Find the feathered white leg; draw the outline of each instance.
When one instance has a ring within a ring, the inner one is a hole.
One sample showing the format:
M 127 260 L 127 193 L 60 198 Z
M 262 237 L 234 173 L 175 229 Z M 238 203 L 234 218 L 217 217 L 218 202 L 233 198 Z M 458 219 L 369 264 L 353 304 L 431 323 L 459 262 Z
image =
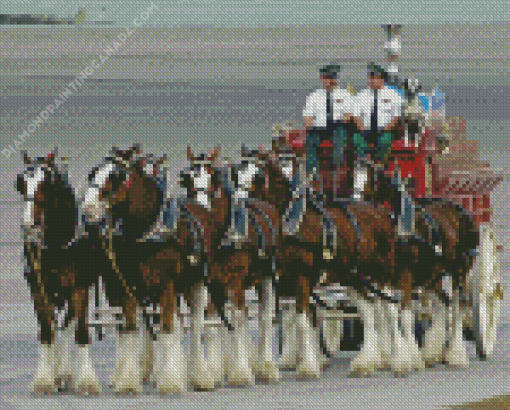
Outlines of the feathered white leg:
M 360 352 L 356 358 L 351 363 L 350 372 L 352 376 L 367 376 L 382 366 L 381 354 L 377 337 L 375 326 L 375 310 L 374 303 L 365 300 L 354 293 L 355 297 L 350 299 L 357 301 L 356 305 L 361 315 L 364 328 L 364 342 Z
M 73 381 L 73 367 L 71 364 L 71 356 L 72 346 L 74 343 L 74 339 L 75 325 L 73 320 L 62 334 L 62 339 L 60 345 L 56 346 L 55 353 L 56 365 L 55 363 L 56 373 L 56 384 L 59 386 L 63 386 L 66 382 L 72 390 Z
M 422 356 L 427 366 L 430 367 L 443 361 L 445 351 L 446 331 L 446 319 L 447 313 L 446 308 L 442 302 L 439 299 L 435 293 L 433 293 L 432 306 L 432 323 L 430 328 L 425 332 L 424 345 L 422 351 Z
M 274 382 L 280 379 L 279 371 L 273 359 L 272 347 L 273 329 L 274 296 L 272 289 L 272 278 L 267 278 L 263 280 L 262 287 L 262 293 L 263 291 L 261 311 L 259 322 L 259 359 L 255 363 L 255 372 L 258 378 L 270 382 Z
M 317 352 L 317 356 L 322 370 L 329 366 L 330 362 L 329 358 L 322 352 L 320 345 L 320 325 L 322 321 L 323 327 L 323 339 L 327 345 L 327 340 L 324 334 L 326 326 L 323 314 L 321 309 L 317 309 L 317 321 L 316 328 L 312 327 L 313 337 Z
M 389 318 L 388 311 L 388 302 L 377 299 L 375 306 L 375 313 L 377 333 L 381 355 L 382 364 L 381 369 L 390 369 L 391 347 L 391 331 Z
M 212 376 L 207 369 L 205 359 L 204 348 L 201 342 L 202 334 L 204 327 L 204 313 L 207 302 L 207 290 L 203 284 L 199 284 L 194 293 L 194 303 L 191 304 L 191 327 L 190 331 L 191 337 L 190 351 L 188 367 L 188 375 L 191 386 L 196 390 L 210 390 L 214 389 L 214 381 Z
M 141 351 L 140 341 L 137 332 L 120 333 L 119 342 L 121 346 L 120 350 L 124 356 L 118 377 L 118 378 L 115 384 L 115 392 L 120 394 L 131 393 L 138 393 L 142 390 L 140 364 L 140 349 Z
M 127 344 L 121 341 L 121 333 L 118 333 L 116 340 L 116 367 L 112 377 L 110 385 L 115 386 L 118 382 L 121 374 L 124 361 L 126 355 L 124 351 Z
M 33 389 L 35 393 L 49 393 L 53 392 L 54 388 L 54 354 L 55 344 L 40 344 L 40 352 L 37 369 L 33 384 Z
M 229 332 L 228 327 L 223 324 L 220 328 L 222 355 L 221 381 L 228 376 L 229 363 L 231 362 L 230 354 L 232 350 L 231 342 L 231 338 Z
M 95 372 L 94 367 L 90 359 L 89 352 L 89 345 L 79 345 L 77 351 L 78 349 L 78 370 L 76 383 L 76 387 L 80 395 L 81 394 L 97 394 L 101 393 L 101 386 L 98 380 Z
M 414 329 L 415 315 L 413 310 L 409 309 L 404 309 L 401 314 L 402 316 L 402 325 L 404 336 L 403 335 L 405 348 L 407 351 L 407 359 L 411 370 L 421 370 L 425 368 L 425 364 L 423 360 L 416 341 L 414 333 Z
M 317 343 L 314 335 L 313 328 L 306 312 L 297 314 L 297 328 L 299 345 L 300 359 L 297 369 L 298 376 L 304 378 L 317 378 L 320 374 L 320 367 L 319 360 L 317 356 Z
M 458 290 L 453 292 L 452 305 L 453 312 L 451 336 L 449 346 L 446 352 L 445 359 L 449 367 L 463 368 L 468 367 L 469 360 L 468 359 L 466 347 L 463 341 L 463 315 L 460 306 L 460 295 Z
M 340 341 L 343 336 L 343 320 L 332 320 L 327 318 L 323 316 L 323 336 L 330 352 L 335 352 L 339 349 Z
M 172 333 L 165 333 L 159 334 L 156 343 L 156 348 L 157 360 L 154 375 L 155 382 L 160 394 L 179 393 L 185 390 L 187 382 L 186 373 L 186 362 L 182 342 L 182 328 L 176 314 L 174 312 L 174 324 Z
M 228 372 L 228 379 L 230 384 L 238 386 L 254 385 L 254 379 L 252 371 L 249 365 L 249 349 L 247 345 L 247 339 L 246 330 L 247 324 L 245 312 L 241 310 L 233 310 L 232 319 L 234 328 L 232 342 L 232 354 L 229 361 Z
M 140 363 L 140 366 L 142 374 L 142 378 L 143 382 L 149 382 L 151 374 L 153 370 L 154 354 L 154 348 L 153 341 L 152 337 L 147 329 L 142 330 L 142 339 L 143 337 L 142 346 L 142 351 Z
M 295 305 L 291 304 L 288 310 L 282 310 L 282 329 L 283 333 L 282 342 L 282 356 L 279 365 L 280 369 L 287 370 L 296 368 L 297 364 L 297 349 L 296 342 L 297 338 L 296 331 L 296 320 Z
M 389 303 L 389 311 L 391 318 L 392 349 L 392 354 L 390 362 L 391 370 L 397 375 L 404 375 L 411 371 L 412 367 L 409 361 L 407 346 L 398 324 L 399 320 L 399 304 L 395 303 Z
M 222 354 L 222 344 L 221 329 L 216 326 L 206 326 L 204 332 L 204 340 L 206 344 L 208 352 L 207 353 L 207 365 L 209 373 L 212 375 L 215 385 L 221 385 L 224 376 L 223 371 L 224 364 Z

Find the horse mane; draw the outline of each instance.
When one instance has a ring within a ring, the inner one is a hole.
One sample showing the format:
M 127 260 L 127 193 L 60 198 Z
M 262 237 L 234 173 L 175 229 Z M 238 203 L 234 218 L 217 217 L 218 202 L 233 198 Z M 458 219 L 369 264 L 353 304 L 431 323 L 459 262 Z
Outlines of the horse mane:
M 273 203 L 276 204 L 280 203 L 286 206 L 290 200 L 291 192 L 291 182 L 278 170 L 279 164 L 266 153 L 264 153 L 263 164 L 264 178 L 260 175 L 257 174 L 254 179 L 254 185 L 257 192 L 263 192 L 268 197 L 263 199 Z M 281 191 L 287 192 L 287 196 L 282 197 L 281 193 L 275 185 L 283 183 L 283 188 L 288 188 Z M 265 178 L 268 178 L 270 182 L 269 188 L 266 188 L 266 183 Z
M 136 196 L 132 195 L 133 188 L 128 188 L 126 207 L 122 207 L 118 209 L 120 217 L 126 212 L 129 216 L 124 218 L 122 227 L 124 232 L 130 236 L 133 235 L 136 237 L 142 235 L 156 220 L 163 205 L 165 193 L 159 189 L 155 180 L 143 171 L 140 160 L 131 166 L 131 183 L 135 184 L 136 188 Z
M 52 169 L 52 181 L 45 181 L 42 188 L 44 191 L 42 193 L 44 197 L 44 240 L 46 245 L 50 248 L 60 247 L 66 245 L 75 238 L 78 218 L 78 205 L 74 191 L 67 179 L 67 175 L 61 173 L 57 166 Z

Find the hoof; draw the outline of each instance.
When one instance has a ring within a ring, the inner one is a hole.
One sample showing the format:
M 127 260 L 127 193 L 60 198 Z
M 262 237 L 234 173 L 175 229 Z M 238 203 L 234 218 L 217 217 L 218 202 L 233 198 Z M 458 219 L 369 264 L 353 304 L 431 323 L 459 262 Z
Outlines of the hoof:
M 161 395 L 174 394 L 178 394 L 184 392 L 187 388 L 185 380 L 186 380 L 186 374 L 182 372 L 175 373 L 170 371 L 168 372 L 160 372 L 155 373 L 154 381 L 154 385 Z
M 320 365 L 322 370 L 326 369 L 330 367 L 330 359 L 325 355 L 321 353 L 320 355 L 319 353 L 319 359 Z
M 358 369 L 359 370 L 351 370 L 349 373 L 349 377 L 352 378 L 367 378 L 372 376 L 372 372 L 371 371 Z
M 361 375 L 357 377 L 365 377 L 371 374 L 381 367 L 383 362 L 379 358 L 375 358 L 369 359 L 358 356 L 351 362 L 350 373 L 356 375 Z
M 391 366 L 388 361 L 382 361 L 377 370 L 384 371 L 389 371 L 391 370 Z
M 455 352 L 450 352 L 445 356 L 446 365 L 451 368 L 460 369 L 467 368 L 469 363 L 467 356 L 465 351 L 456 352 L 454 351 Z
M 142 387 L 139 381 L 133 380 L 121 379 L 115 384 L 114 388 L 114 392 L 119 395 L 126 395 L 133 394 L 135 395 L 141 392 L 142 388 Z
M 153 366 L 148 366 L 142 365 L 145 367 L 143 371 L 142 372 L 142 379 L 143 383 L 149 383 L 151 378 L 151 374 L 153 373 Z
M 395 364 L 392 364 L 391 368 L 393 373 L 397 375 L 409 374 L 410 373 L 414 370 L 414 366 L 410 363 L 409 362 L 403 363 L 404 362 L 399 362 Z
M 255 372 L 257 379 L 264 382 L 269 383 L 274 383 L 280 381 L 280 373 L 277 367 L 274 362 L 270 361 L 266 361 L 261 363 L 258 367 Z
M 78 384 L 76 389 L 78 394 L 81 395 L 97 395 L 101 394 L 102 390 L 102 389 L 99 383 L 95 381 L 91 381 L 85 382 L 86 381 L 83 382 Z
M 438 360 L 425 360 L 425 367 L 428 368 L 433 368 L 437 366 L 442 364 L 442 360 L 440 359 Z
M 55 383 L 59 391 L 72 390 L 74 390 L 74 383 L 73 379 L 71 375 L 60 375 L 62 376 L 58 376 L 55 380 Z
M 251 371 L 245 369 L 236 370 L 232 371 L 229 375 L 228 380 L 229 385 L 239 387 L 243 387 L 248 386 L 256 384 L 255 383 L 254 377 Z
M 310 380 L 319 378 L 320 374 L 320 371 L 319 366 L 314 366 L 310 364 L 307 364 L 302 362 L 297 369 L 297 376 L 299 379 L 306 380 Z
M 183 381 L 175 381 L 172 383 L 169 382 L 157 387 L 160 395 L 166 395 L 179 394 L 183 393 L 186 389 L 185 385 Z
M 56 389 L 51 380 L 45 379 L 36 379 L 33 384 L 32 388 L 34 395 L 43 395 L 45 394 L 50 395 L 54 393 Z
M 466 362 L 458 361 L 460 362 L 451 361 L 453 362 L 447 361 L 446 360 L 446 364 L 448 368 L 455 369 L 464 369 L 468 368 L 468 363 Z
M 120 379 L 120 375 L 122 374 L 123 364 L 121 361 L 119 364 L 118 362 L 115 370 L 112 376 L 110 383 L 110 387 L 114 387 L 115 386 L 119 383 Z
M 72 376 L 70 375 L 59 375 L 55 380 L 55 384 L 59 385 L 63 385 L 67 383 L 70 383 L 72 379 Z
M 196 377 L 192 377 L 190 382 L 191 386 L 194 391 L 211 391 L 215 389 L 215 384 L 213 378 L 207 374 L 209 373 L 203 372 L 200 376 Z
M 279 366 L 280 370 L 287 371 L 292 371 L 296 369 L 297 365 L 297 364 L 296 360 L 292 360 L 287 358 L 282 358 L 278 363 L 278 368 Z

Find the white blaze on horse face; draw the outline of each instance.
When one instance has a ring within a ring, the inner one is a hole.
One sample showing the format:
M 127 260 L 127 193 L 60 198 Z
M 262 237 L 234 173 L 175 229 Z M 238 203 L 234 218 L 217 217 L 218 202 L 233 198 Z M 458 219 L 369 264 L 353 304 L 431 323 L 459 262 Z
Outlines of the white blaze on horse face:
M 152 176 L 156 175 L 155 174 L 155 165 L 149 163 L 144 166 L 144 171 L 147 175 Z
M 253 181 L 253 179 L 255 175 L 258 170 L 255 164 L 251 163 L 250 163 L 246 166 L 239 170 L 238 177 L 238 185 L 243 188 L 247 190 L 251 188 Z
M 24 204 L 24 226 L 28 228 L 34 225 L 34 202 L 33 200 L 40 184 L 44 179 L 45 175 L 43 167 L 39 167 L 35 173 L 31 176 L 24 175 L 24 179 L 27 184 L 27 199 Z
M 211 207 L 208 192 L 211 186 L 211 175 L 207 172 L 203 166 L 199 166 L 197 171 L 192 171 L 193 183 L 194 187 L 197 191 L 197 200 L 200 204 L 208 209 L 212 208 Z
M 238 187 L 236 191 L 235 197 L 239 199 L 243 198 L 244 199 L 248 198 L 248 193 L 252 186 L 254 177 L 259 169 L 254 163 L 250 163 L 246 166 L 241 168 L 238 172 Z
M 93 222 L 97 222 L 104 217 L 105 206 L 101 206 L 99 199 L 99 194 L 100 190 L 106 182 L 109 176 L 115 167 L 115 164 L 109 163 L 97 172 L 93 182 L 95 186 L 89 186 L 86 191 L 85 195 L 85 199 L 83 205 L 85 211 L 89 217 Z
M 211 180 L 211 175 L 207 172 L 203 166 L 199 166 L 198 171 L 194 171 L 193 179 L 194 185 L 196 189 L 206 190 L 210 188 Z
M 292 179 L 293 171 L 293 166 L 292 162 L 287 160 L 283 160 L 282 162 L 281 160 L 281 168 L 284 175 L 290 180 Z

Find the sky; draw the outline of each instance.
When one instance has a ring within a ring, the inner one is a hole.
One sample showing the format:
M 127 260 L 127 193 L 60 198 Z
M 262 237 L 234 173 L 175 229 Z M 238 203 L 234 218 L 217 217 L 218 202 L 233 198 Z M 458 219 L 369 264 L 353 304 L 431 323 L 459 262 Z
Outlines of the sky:
M 230 27 L 247 27 L 293 25 L 352 24 L 376 24 L 388 22 L 406 24 L 477 23 L 510 21 L 510 2 L 503 0 L 474 1 L 470 0 L 411 0 L 401 1 L 379 0 L 361 0 L 354 2 L 343 0 L 316 1 L 310 0 L 212 0 L 208 1 L 188 0 L 153 0 L 159 11 L 147 26 L 171 27 L 177 25 L 208 25 Z M 84 6 L 90 20 L 112 21 L 119 27 L 131 26 L 133 18 L 150 5 L 151 1 L 120 2 L 116 0 L 70 0 L 65 2 L 34 0 L 1 0 L 0 5 L 0 13 L 19 14 L 45 14 L 63 17 L 73 16 Z

